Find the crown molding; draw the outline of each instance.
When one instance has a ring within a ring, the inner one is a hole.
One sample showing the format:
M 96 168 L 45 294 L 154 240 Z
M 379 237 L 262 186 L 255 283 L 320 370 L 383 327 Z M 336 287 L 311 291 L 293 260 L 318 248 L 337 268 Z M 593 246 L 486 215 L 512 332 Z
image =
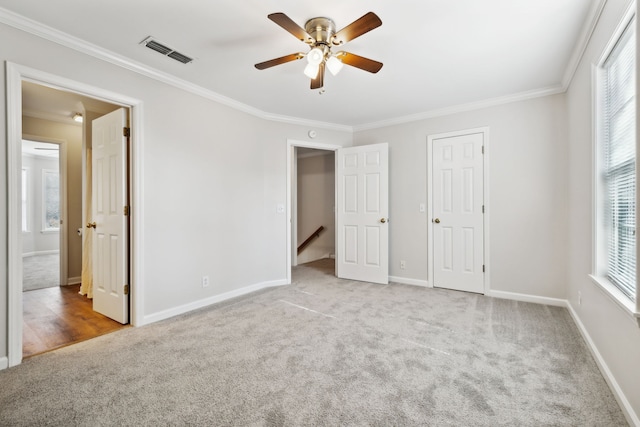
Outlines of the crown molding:
M 464 112 L 566 92 L 571 83 L 606 4 L 608 0 L 594 0 L 586 21 L 565 70 L 561 84 L 553 86 L 475 102 L 453 106 L 395 118 L 352 126 L 324 122 L 270 113 L 261 110 L 169 74 L 150 67 L 108 50 L 0 7 L 0 22 L 58 44 L 175 87 L 245 113 L 265 120 L 301 126 L 306 126 L 346 132 L 350 133 L 407 123 Z
M 565 91 L 568 89 L 577 71 L 578 67 L 584 56 L 585 52 L 602 14 L 605 6 L 608 0 L 594 0 L 583 26 L 582 30 L 565 70 L 562 81 L 562 85 Z
M 421 113 L 399 117 L 391 119 L 354 126 L 354 132 L 368 130 L 413 122 L 465 112 L 517 102 L 531 99 L 541 97 L 564 93 L 566 89 L 560 85 L 557 85 L 546 88 L 533 90 L 495 98 L 439 109 L 431 110 Z
M 205 88 L 143 64 L 48 26 L 0 7 L 0 22 L 15 28 L 90 56 L 153 79 L 240 111 L 262 119 L 297 125 L 310 126 L 334 130 L 352 132 L 352 127 L 316 121 L 268 113 Z

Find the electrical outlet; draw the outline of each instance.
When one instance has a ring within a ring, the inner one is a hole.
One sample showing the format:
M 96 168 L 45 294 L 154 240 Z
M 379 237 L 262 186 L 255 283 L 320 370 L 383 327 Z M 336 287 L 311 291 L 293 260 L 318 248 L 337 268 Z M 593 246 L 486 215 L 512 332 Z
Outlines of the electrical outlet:
M 401 260 L 400 263 L 400 269 L 405 269 L 406 267 L 406 262 L 405 260 Z
M 582 297 L 581 291 L 578 291 L 578 303 L 579 307 L 581 305 Z
M 209 286 L 209 276 L 202 276 L 202 287 L 204 288 Z

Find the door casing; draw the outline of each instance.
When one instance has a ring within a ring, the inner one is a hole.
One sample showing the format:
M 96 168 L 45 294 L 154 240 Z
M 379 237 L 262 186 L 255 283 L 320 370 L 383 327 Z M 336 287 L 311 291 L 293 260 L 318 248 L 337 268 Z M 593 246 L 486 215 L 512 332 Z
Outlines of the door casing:
M 21 91 L 22 81 L 27 81 L 61 90 L 80 94 L 124 107 L 128 107 L 131 115 L 131 136 L 132 140 L 130 158 L 131 177 L 129 190 L 131 197 L 130 271 L 131 325 L 138 326 L 144 324 L 144 288 L 143 273 L 144 257 L 143 236 L 144 232 L 142 219 L 144 212 L 142 195 L 143 175 L 142 153 L 144 148 L 143 129 L 143 102 L 133 98 L 11 62 L 6 62 L 7 112 L 7 147 L 8 237 L 7 255 L 8 259 L 7 343 L 8 357 L 7 363 L 9 367 L 20 364 L 22 360 L 22 259 L 20 179 L 21 169 L 22 113 L 22 96 Z
M 427 216 L 427 227 L 428 231 L 427 236 L 428 252 L 428 282 L 430 287 L 434 287 L 434 243 L 433 234 L 434 230 L 433 221 L 433 182 L 432 177 L 433 171 L 433 167 L 431 154 L 433 149 L 433 141 L 439 139 L 482 133 L 483 135 L 484 146 L 483 167 L 484 203 L 485 210 L 483 218 L 484 242 L 484 263 L 485 267 L 484 280 L 484 294 L 487 295 L 490 291 L 490 238 L 489 221 L 491 211 L 490 206 L 489 175 L 489 127 L 476 128 L 438 134 L 428 135 L 427 140 L 427 199 L 428 203 Z

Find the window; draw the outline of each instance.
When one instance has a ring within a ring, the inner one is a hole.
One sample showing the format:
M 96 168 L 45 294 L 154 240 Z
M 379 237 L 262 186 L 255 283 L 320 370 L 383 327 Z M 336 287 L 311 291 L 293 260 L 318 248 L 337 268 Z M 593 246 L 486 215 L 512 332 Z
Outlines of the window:
M 22 232 L 29 232 L 29 202 L 29 172 L 28 168 L 22 168 L 21 182 L 22 190 L 21 189 L 22 197 L 22 207 L 21 211 L 22 221 Z
M 42 189 L 43 205 L 43 231 L 57 231 L 60 227 L 60 196 L 59 175 L 58 171 L 53 170 L 43 169 L 42 173 L 43 181 Z
M 633 302 L 636 297 L 636 136 L 636 111 L 635 16 L 618 39 L 598 70 L 598 89 L 597 111 L 599 128 L 598 137 L 598 195 L 597 276 L 603 277 Z

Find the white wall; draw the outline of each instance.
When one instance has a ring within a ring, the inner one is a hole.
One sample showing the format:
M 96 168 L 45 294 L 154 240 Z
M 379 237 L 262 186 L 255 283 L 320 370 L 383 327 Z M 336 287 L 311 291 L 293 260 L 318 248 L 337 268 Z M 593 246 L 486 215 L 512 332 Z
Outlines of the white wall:
M 42 184 L 43 176 L 43 170 L 53 170 L 58 171 L 59 167 L 59 162 L 57 158 L 28 155 L 22 155 L 22 165 L 28 169 L 28 202 L 29 206 L 28 219 L 28 224 L 29 232 L 22 232 L 23 246 L 22 253 L 29 255 L 50 252 L 59 250 L 60 244 L 60 235 L 58 231 L 51 231 L 43 232 L 43 188 Z
M 6 60 L 141 100 L 144 105 L 144 139 L 142 188 L 144 239 L 141 243 L 144 259 L 143 275 L 145 281 L 144 316 L 148 317 L 230 291 L 256 284 L 286 280 L 286 216 L 277 212 L 277 204 L 286 202 L 286 167 L 287 139 L 307 140 L 308 126 L 268 121 L 233 109 L 39 38 L 1 24 L 0 39 L 12 41 L 0 51 L 0 61 Z M 7 354 L 7 245 L 0 245 L 0 359 Z M 351 145 L 352 133 L 323 128 L 320 142 L 341 145 Z M 7 175 L 0 173 L 0 223 L 7 224 Z M 6 139 L 6 101 L 0 104 L 0 134 Z M 210 275 L 210 286 L 202 289 L 201 276 Z M 0 240 L 7 242 L 7 229 L 0 226 Z M 7 164 L 6 150 L 0 150 L 0 163 Z M 0 86 L 0 97 L 6 98 L 5 84 Z M 0 80 L 5 81 L 5 66 L 0 68 Z
M 565 298 L 567 235 L 566 196 L 566 167 L 567 157 L 564 95 L 555 95 L 405 124 L 357 132 L 354 136 L 354 145 L 389 142 L 390 153 L 390 275 L 417 281 L 428 280 L 427 215 L 419 212 L 419 205 L 427 202 L 427 135 L 488 126 L 490 130 L 488 154 L 490 165 L 489 182 L 490 196 L 487 207 L 490 218 L 490 282 L 492 290 L 553 298 Z M 399 270 L 399 260 L 406 260 L 406 270 Z
M 640 412 L 640 329 L 633 319 L 591 282 L 588 275 L 593 272 L 592 251 L 594 240 L 593 227 L 593 198 L 592 194 L 593 172 L 593 130 L 594 126 L 592 112 L 592 65 L 597 63 L 607 44 L 631 2 L 626 0 L 608 1 L 580 65 L 567 93 L 569 140 L 568 170 L 569 174 L 568 210 L 570 221 L 568 225 L 568 289 L 567 296 L 573 309 L 629 402 L 629 406 L 634 409 L 637 423 Z M 582 295 L 581 305 L 577 302 L 579 291 Z
M 298 239 L 297 246 L 303 243 L 322 224 L 325 228 L 318 238 L 312 241 L 297 258 L 298 264 L 304 263 L 324 258 L 335 254 L 335 214 L 334 210 L 335 198 L 335 153 L 331 151 L 319 151 L 310 155 L 298 157 L 297 170 L 297 203 L 298 207 L 297 224 L 297 235 Z

